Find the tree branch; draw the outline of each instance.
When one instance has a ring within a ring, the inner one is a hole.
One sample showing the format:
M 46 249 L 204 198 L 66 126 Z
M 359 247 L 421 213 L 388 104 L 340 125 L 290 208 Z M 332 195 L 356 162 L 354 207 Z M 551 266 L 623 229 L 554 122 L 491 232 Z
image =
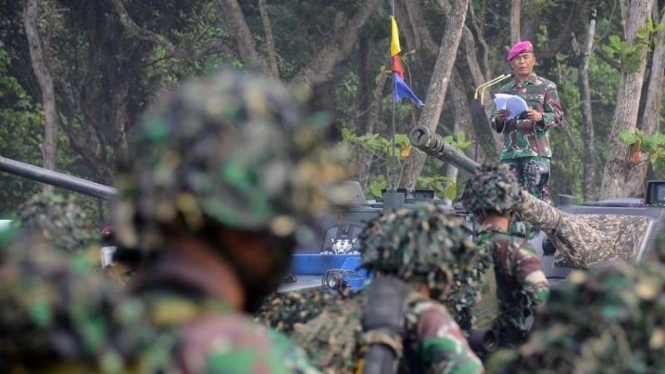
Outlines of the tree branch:
M 207 41 L 199 48 L 194 50 L 182 49 L 177 46 L 164 36 L 141 27 L 134 22 L 123 5 L 121 0 L 111 0 L 114 8 L 120 19 L 121 24 L 130 35 L 138 39 L 150 42 L 162 47 L 171 55 L 180 59 L 190 61 L 197 60 L 206 55 L 223 51 L 229 49 L 228 42 L 220 38 L 214 38 Z
M 332 78 L 332 72 L 337 63 L 346 59 L 351 52 L 356 41 L 359 29 L 363 26 L 369 17 L 376 9 L 381 0 L 366 0 L 360 7 L 356 15 L 351 19 L 325 43 L 325 45 L 310 62 L 297 73 L 292 80 L 292 84 L 301 84 L 306 83 L 315 84 L 327 81 Z
M 219 0 L 229 25 L 230 30 L 234 36 L 241 57 L 247 64 L 250 69 L 269 75 L 270 73 L 266 60 L 256 49 L 253 36 L 247 24 L 243 13 L 237 0 Z
M 618 62 L 608 55 L 601 49 L 597 47 L 594 51 L 594 53 L 609 65 L 614 68 L 621 72 L 622 71 L 622 67 L 619 62 Z
M 37 20 L 39 16 L 39 4 L 38 0 L 27 0 L 24 4 L 23 14 L 26 37 L 28 42 L 32 67 L 41 89 L 41 93 L 45 116 L 45 130 L 44 141 L 42 147 L 43 166 L 47 169 L 53 170 L 55 166 L 55 160 L 57 145 L 58 122 L 56 102 L 52 75 L 44 54 L 41 43 L 37 25 Z
M 566 23 L 562 28 L 555 42 L 546 46 L 538 57 L 542 59 L 549 59 L 555 57 L 560 50 L 571 41 L 573 37 L 573 31 L 577 23 L 582 12 L 586 0 L 582 0 L 580 1 L 575 1 L 573 6 L 570 11 Z
M 272 76 L 278 78 L 279 74 L 277 63 L 276 54 L 273 35 L 270 21 L 269 16 L 267 10 L 267 0 L 259 0 L 259 9 L 264 29 L 266 36 L 266 40 L 268 55 L 270 66 L 269 70 Z

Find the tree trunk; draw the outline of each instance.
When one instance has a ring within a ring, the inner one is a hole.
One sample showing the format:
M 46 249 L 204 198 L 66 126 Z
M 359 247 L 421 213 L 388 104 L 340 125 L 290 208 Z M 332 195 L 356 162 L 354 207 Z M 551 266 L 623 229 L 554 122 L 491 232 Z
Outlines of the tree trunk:
M 336 32 L 333 36 L 308 64 L 299 71 L 293 78 L 292 83 L 296 85 L 305 83 L 314 84 L 325 82 L 331 80 L 334 67 L 340 62 L 346 59 L 353 50 L 360 29 L 371 15 L 375 13 L 377 6 L 382 2 L 379 0 L 366 0 L 360 7 L 356 15 L 352 18 L 342 27 L 340 32 Z
M 473 121 L 468 101 L 463 85 L 461 76 L 456 68 L 452 75 L 451 90 L 451 96 L 454 113 L 454 121 L 455 128 L 454 133 L 462 131 L 465 135 L 466 139 L 472 143 L 472 146 L 465 150 L 465 154 L 471 158 L 481 163 L 485 160 L 485 153 L 479 142 L 481 141 L 479 135 L 480 131 L 486 131 L 489 129 L 478 129 Z
M 451 182 L 456 183 L 458 175 L 458 169 L 451 164 L 446 165 L 445 175 Z M 455 122 L 453 126 L 453 134 L 457 134 L 458 132 L 462 131 L 462 127 L 458 124 L 457 119 L 459 118 L 463 120 L 464 115 L 461 112 L 459 116 L 455 110 Z M 449 196 L 443 196 L 441 197 L 446 205 L 452 206 L 453 201 L 447 197 Z M 454 97 L 455 87 L 454 83 L 451 88 L 451 92 Z
M 510 28 L 510 32 L 511 44 L 517 44 L 520 40 L 520 32 L 521 25 L 520 27 L 521 13 L 521 0 L 512 0 L 511 3 Z
M 594 124 L 593 123 L 589 77 L 589 64 L 594 42 L 596 18 L 596 12 L 595 8 L 591 10 L 591 17 L 588 24 L 585 42 L 582 51 L 582 60 L 579 72 L 579 78 L 578 82 L 581 99 L 581 105 L 580 107 L 582 119 L 581 131 L 585 143 L 582 161 L 584 172 L 584 182 L 583 192 L 586 200 L 597 200 L 597 180 L 596 173 L 598 165 L 595 148 Z
M 44 54 L 41 44 L 37 23 L 40 13 L 38 0 L 26 0 L 23 11 L 25 31 L 29 46 L 32 67 L 40 86 L 45 117 L 46 124 L 42 149 L 43 167 L 47 169 L 53 170 L 55 166 L 55 158 L 57 146 L 58 125 L 57 110 L 52 75 Z
M 269 71 L 271 76 L 277 78 L 279 77 L 274 40 L 272 32 L 272 28 L 267 10 L 267 0 L 259 0 L 259 8 L 262 21 L 266 38 L 266 43 L 268 55 L 270 66 Z
M 601 190 L 601 199 L 607 199 L 626 195 L 626 179 L 631 166 L 628 161 L 630 147 L 618 138 L 618 134 L 623 131 L 631 131 L 635 129 L 638 116 L 639 105 L 646 64 L 646 48 L 642 47 L 640 51 L 640 64 L 636 71 L 623 70 L 618 91 L 615 111 L 613 119 L 614 125 L 610 136 L 608 157 L 605 166 Z M 650 13 L 653 0 L 633 0 L 627 13 L 622 7 L 622 14 L 629 13 L 629 18 L 625 22 L 624 28 L 627 42 L 636 43 L 636 31 L 644 26 L 646 18 Z
M 380 73 L 376 80 L 376 86 L 372 95 L 373 103 L 369 116 L 367 126 L 367 133 L 377 133 L 378 121 L 381 115 L 383 95 L 383 91 L 387 80 L 388 80 L 388 74 Z M 358 157 L 355 169 L 356 177 L 364 190 L 368 187 L 369 176 L 374 157 L 372 153 L 367 151 L 363 151 L 358 156 Z
M 451 75 L 456 57 L 469 3 L 469 0 L 455 0 L 451 9 L 446 18 L 446 28 L 444 32 L 437 59 L 428 90 L 423 110 L 419 119 L 419 125 L 428 126 L 433 132 L 437 128 Z M 426 157 L 422 152 L 413 152 L 406 161 L 401 182 L 402 187 L 413 189 L 422 170 Z
M 659 131 L 661 104 L 665 72 L 665 30 L 661 30 L 658 34 L 656 44 L 657 45 L 653 53 L 650 78 L 648 87 L 646 103 L 643 116 L 642 129 L 646 136 L 653 135 Z M 645 181 L 649 164 L 648 161 L 629 169 L 626 179 L 627 182 L 626 189 L 631 196 L 639 196 L 644 195 Z M 665 23 L 665 12 L 660 20 L 661 24 Z
M 369 51 L 369 42 L 367 37 L 361 36 L 359 41 L 358 56 L 359 54 L 358 69 L 359 85 L 356 102 L 358 106 L 357 113 L 357 119 L 359 136 L 368 132 L 368 120 L 370 116 L 371 104 L 370 99 L 371 93 L 369 75 L 368 73 L 371 68 L 371 63 Z
M 237 0 L 219 0 L 221 6 L 223 10 L 231 32 L 237 44 L 241 58 L 245 61 L 249 69 L 268 75 L 271 74 L 264 56 L 257 51 L 254 39 L 252 33 L 247 24 L 243 12 Z

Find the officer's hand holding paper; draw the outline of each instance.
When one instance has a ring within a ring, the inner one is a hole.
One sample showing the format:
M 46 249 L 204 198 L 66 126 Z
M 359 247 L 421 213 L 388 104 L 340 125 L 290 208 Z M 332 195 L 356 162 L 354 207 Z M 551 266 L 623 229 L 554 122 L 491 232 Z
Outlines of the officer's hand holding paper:
M 529 110 L 529 108 L 525 100 L 518 96 L 508 94 L 496 93 L 494 101 L 498 110 L 504 109 L 509 111 L 509 119 L 514 119 L 518 117 L 523 113 Z

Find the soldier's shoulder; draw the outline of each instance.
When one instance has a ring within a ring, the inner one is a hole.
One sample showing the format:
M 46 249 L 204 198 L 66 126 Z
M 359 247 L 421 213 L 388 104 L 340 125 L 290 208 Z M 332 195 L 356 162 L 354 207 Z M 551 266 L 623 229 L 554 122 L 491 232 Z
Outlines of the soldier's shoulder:
M 553 82 L 541 76 L 537 76 L 537 78 L 539 85 L 540 86 L 544 87 L 546 89 L 556 89 L 557 87 L 557 85 Z
M 257 324 L 243 315 L 235 313 L 225 315 L 211 316 L 198 319 L 182 327 L 180 331 L 177 345 L 179 356 L 186 359 L 181 364 L 190 372 L 221 372 L 232 369 L 239 373 L 259 373 L 258 367 L 261 373 L 277 373 L 292 372 L 287 369 L 288 363 L 300 357 L 298 351 L 285 336 L 266 327 Z

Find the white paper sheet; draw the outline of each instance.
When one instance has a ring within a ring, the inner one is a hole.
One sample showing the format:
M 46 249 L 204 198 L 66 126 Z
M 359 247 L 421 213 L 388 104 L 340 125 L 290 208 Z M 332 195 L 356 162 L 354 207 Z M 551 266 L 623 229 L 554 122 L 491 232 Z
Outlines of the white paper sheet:
M 494 100 L 498 110 L 503 109 L 507 109 L 509 112 L 509 119 L 513 119 L 519 116 L 524 112 L 530 110 L 525 100 L 518 96 L 514 95 L 507 94 L 497 93 Z

